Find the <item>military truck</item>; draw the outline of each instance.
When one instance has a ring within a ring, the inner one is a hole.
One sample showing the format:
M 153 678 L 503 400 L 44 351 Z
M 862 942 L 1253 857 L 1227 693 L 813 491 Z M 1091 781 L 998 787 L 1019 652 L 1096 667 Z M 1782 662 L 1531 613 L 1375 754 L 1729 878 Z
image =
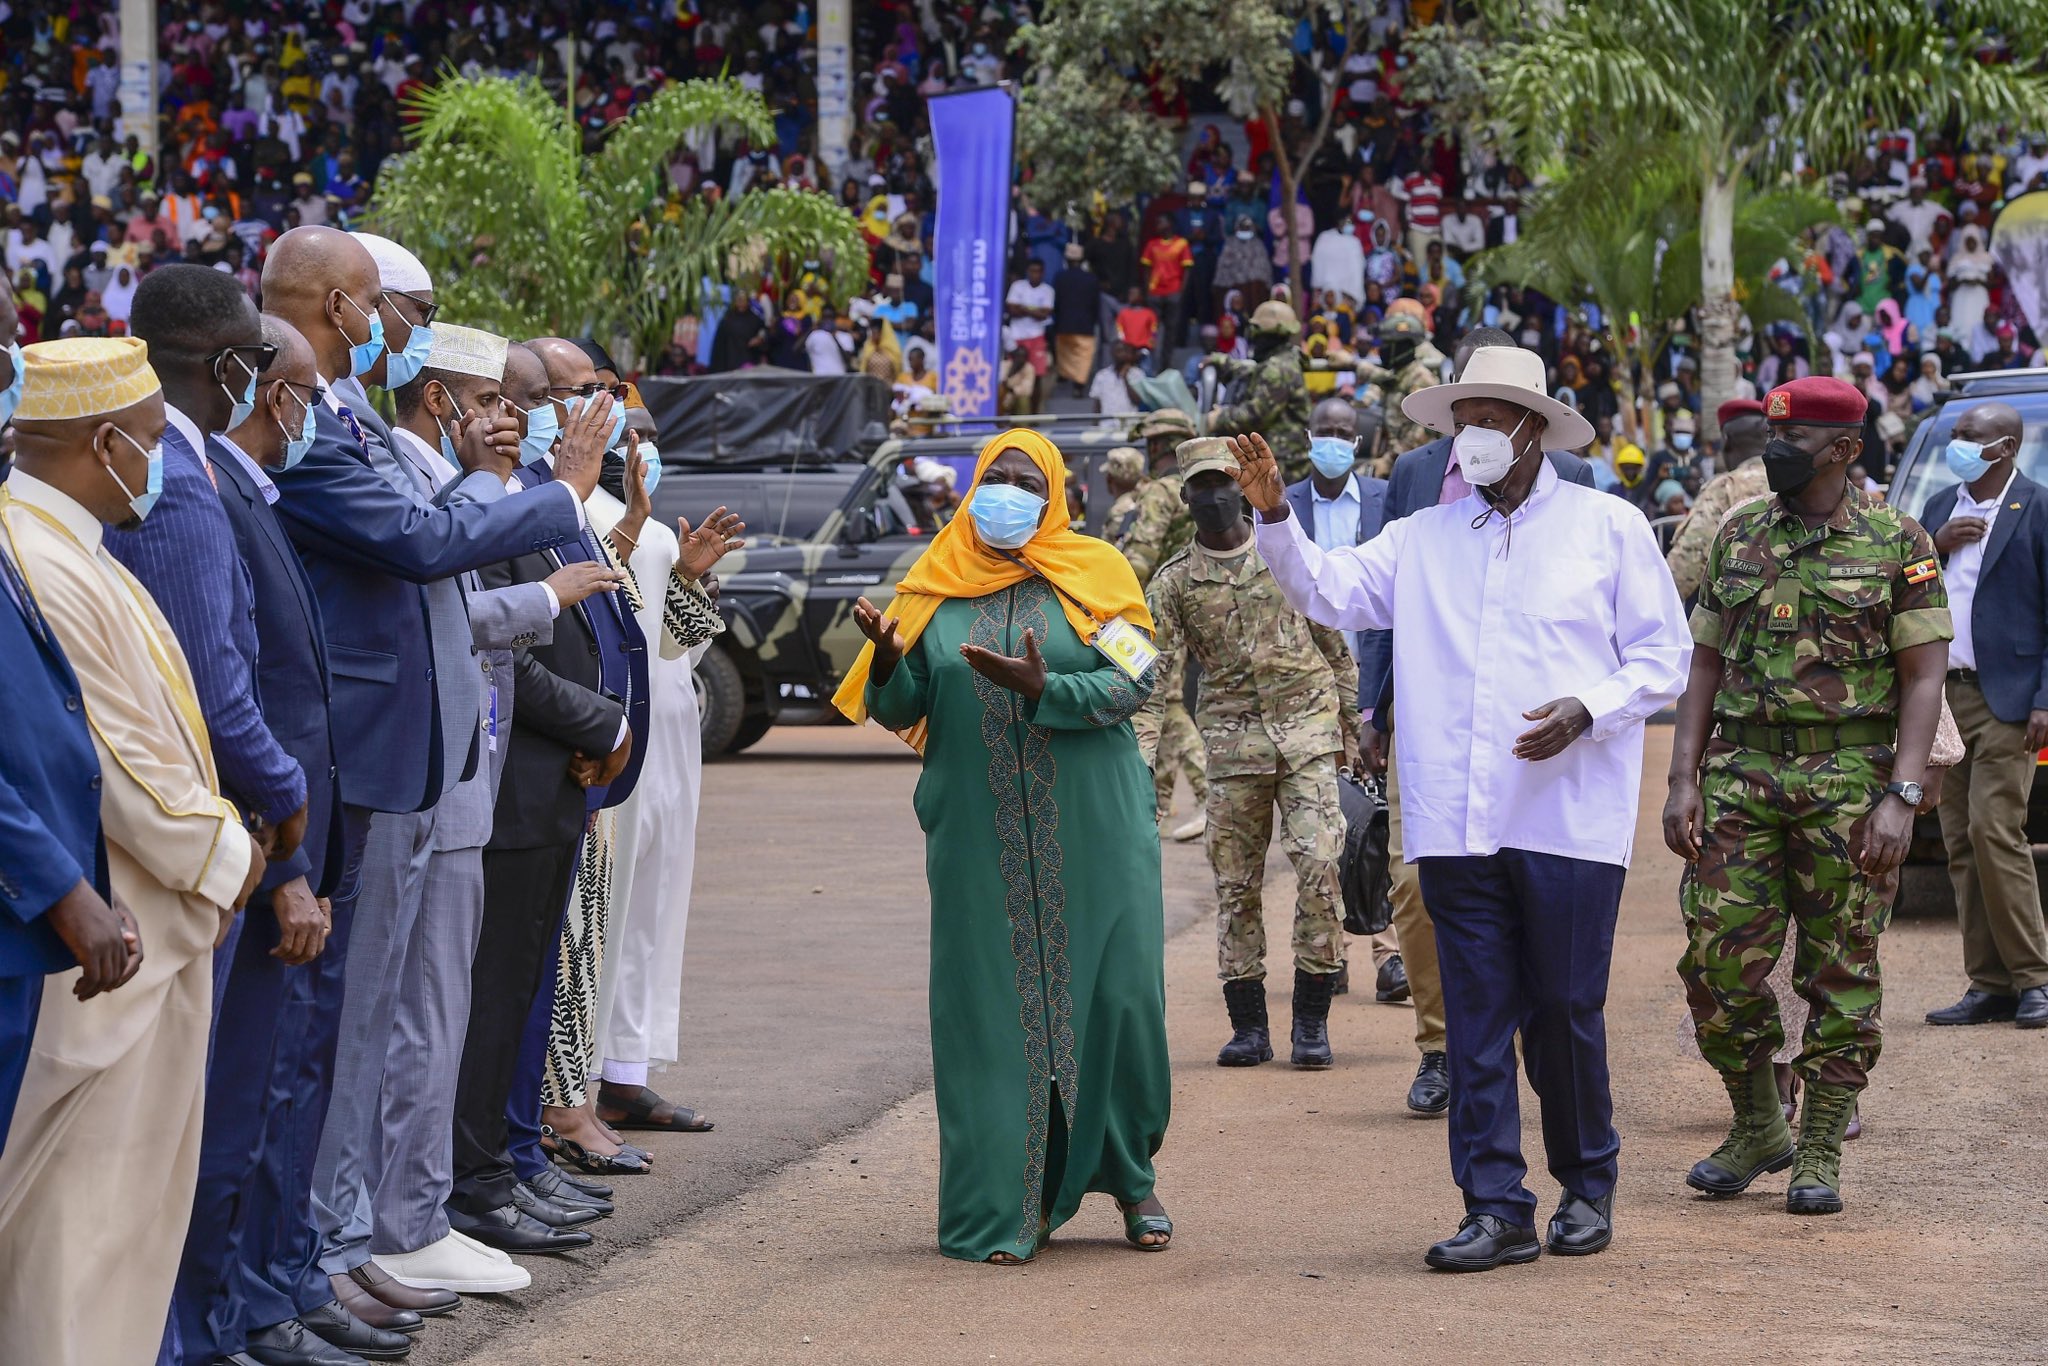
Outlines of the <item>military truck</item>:
M 656 514 L 672 524 L 679 514 L 695 519 L 722 503 L 747 520 L 747 546 L 720 565 L 720 608 L 728 629 L 708 650 L 696 671 L 706 757 L 736 753 L 754 744 L 774 725 L 837 721 L 830 698 L 865 642 L 852 618 L 852 606 L 861 595 L 884 602 L 931 539 L 905 493 L 906 465 L 919 456 L 953 467 L 964 493 L 975 455 L 999 423 L 946 421 L 932 437 L 882 439 L 863 459 L 757 468 L 668 468 L 654 498 Z M 1125 421 L 1091 416 L 1056 416 L 1036 424 L 1060 445 L 1085 492 L 1088 513 L 1097 528 L 1107 503 L 1101 457 L 1127 439 Z

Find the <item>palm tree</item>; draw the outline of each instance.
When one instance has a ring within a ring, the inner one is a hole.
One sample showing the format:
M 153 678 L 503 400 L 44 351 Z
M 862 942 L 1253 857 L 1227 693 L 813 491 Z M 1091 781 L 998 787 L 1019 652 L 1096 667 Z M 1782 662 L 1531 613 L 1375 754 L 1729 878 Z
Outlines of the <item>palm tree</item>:
M 2048 6 L 2034 0 L 1664 0 L 1476 0 L 1487 43 L 1474 54 L 1486 87 L 1487 114 L 1506 134 L 1525 164 L 1541 164 L 1559 153 L 1575 158 L 1621 129 L 1644 141 L 1688 147 L 1699 216 L 1703 400 L 1707 414 L 1734 391 L 1737 317 L 1734 229 L 1741 186 L 1776 183 L 1799 159 L 1818 167 L 1844 166 L 1873 128 L 2022 125 L 2048 108 L 2048 81 L 2036 60 L 2048 45 Z M 1979 53 L 2016 53 L 2020 61 L 1986 61 Z
M 666 346 L 677 318 L 697 310 L 721 284 L 750 290 L 768 269 L 789 278 L 794 262 L 831 257 L 830 292 L 841 305 L 866 281 L 868 256 L 858 222 L 826 195 L 784 188 L 675 203 L 668 194 L 667 164 L 678 146 L 710 129 L 742 133 L 756 146 L 773 143 L 773 120 L 761 96 L 729 80 L 693 80 L 668 85 L 605 133 L 600 149 L 588 156 L 564 108 L 533 77 L 467 77 L 450 72 L 412 101 L 408 149 L 382 169 L 370 208 L 372 225 L 411 247 L 428 267 L 449 316 L 513 336 L 589 334 L 625 342 L 631 356 L 650 360 Z
M 1621 391 L 1624 435 L 1642 443 L 1648 396 L 1637 393 L 1637 377 L 1649 377 L 1662 354 L 1686 328 L 1686 315 L 1701 301 L 1701 232 L 1697 184 L 1691 179 L 1689 158 L 1678 149 L 1610 146 L 1558 175 L 1532 196 L 1517 241 L 1476 255 L 1468 267 L 1468 290 L 1478 296 L 1497 284 L 1526 285 L 1568 305 L 1585 299 L 1597 305 L 1603 338 Z M 1801 189 L 1739 195 L 1731 228 L 1734 293 L 1757 331 L 1777 322 L 1807 326 L 1797 297 L 1770 280 L 1771 269 L 1782 260 L 1798 263 L 1804 251 L 1799 234 L 1838 215 L 1831 202 Z M 1636 173 L 1623 179 L 1607 172 L 1611 164 L 1631 164 Z

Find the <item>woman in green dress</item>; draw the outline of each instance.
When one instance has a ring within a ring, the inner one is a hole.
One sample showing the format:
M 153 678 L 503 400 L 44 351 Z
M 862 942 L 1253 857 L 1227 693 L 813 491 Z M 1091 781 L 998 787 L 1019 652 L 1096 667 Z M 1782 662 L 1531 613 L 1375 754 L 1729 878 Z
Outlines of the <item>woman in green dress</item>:
M 940 1249 L 948 1257 L 1003 1263 L 1028 1262 L 1092 1191 L 1111 1195 L 1123 1210 L 1126 1239 L 1147 1252 L 1164 1249 L 1173 1229 L 1154 1191 L 1153 1156 L 1165 1135 L 1171 1095 L 1163 1000 L 1163 915 L 1154 787 L 1129 723 L 1149 692 L 1149 615 L 1131 569 L 1107 543 L 1068 531 L 1065 462 L 1049 440 L 1021 429 L 995 436 L 982 451 L 969 503 L 909 571 L 886 615 L 863 598 L 855 615 L 870 643 L 834 701 L 856 722 L 871 716 L 921 750 L 924 765 L 913 803 L 925 834 L 932 915 L 930 1014 L 941 1144 Z

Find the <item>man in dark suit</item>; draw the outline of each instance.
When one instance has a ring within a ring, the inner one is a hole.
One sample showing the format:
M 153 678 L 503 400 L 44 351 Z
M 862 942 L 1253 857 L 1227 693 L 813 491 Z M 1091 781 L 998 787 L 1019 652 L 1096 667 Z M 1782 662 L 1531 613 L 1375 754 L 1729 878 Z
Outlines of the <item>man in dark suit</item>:
M 2038 752 L 2048 741 L 2048 506 L 2041 487 L 2014 468 L 2024 430 L 2018 414 L 2008 404 L 1986 401 L 1958 417 L 1945 456 L 1960 482 L 1931 496 L 1922 520 L 1944 562 L 1944 578 L 1955 635 L 1949 649 L 1946 694 L 1967 754 L 1950 772 L 1940 813 L 1970 986 L 1958 1003 L 1926 1015 L 1932 1025 L 1968 1025 L 2013 1019 L 2020 1028 L 2048 1028 L 2048 943 L 2026 823 Z
M 585 824 L 613 790 L 623 789 L 635 738 L 628 718 L 636 700 L 644 710 L 644 668 L 638 697 L 625 649 L 639 638 L 622 633 L 612 594 L 604 592 L 561 613 L 551 642 L 534 644 L 514 656 L 516 710 L 490 840 L 484 850 L 485 914 L 472 969 L 475 982 L 455 1106 L 455 1182 L 448 1213 L 454 1230 L 506 1251 L 562 1251 L 591 1241 L 520 1181 L 510 1149 L 507 1109 L 516 1091 L 527 1092 L 537 1118 L 540 1059 L 525 1057 L 529 1018 L 543 991 L 549 950 L 559 936 Z M 613 400 L 607 392 L 565 394 L 555 405 L 562 433 L 551 457 L 521 468 L 523 491 L 497 506 L 513 506 L 544 495 L 559 467 L 602 455 L 613 439 Z M 563 564 L 602 557 L 581 538 L 553 550 L 526 554 L 479 575 L 490 588 L 544 581 Z M 548 378 L 572 390 L 595 385 L 594 370 L 580 349 L 562 341 L 567 353 L 548 366 Z M 517 392 L 511 375 L 516 344 L 508 349 L 508 392 Z M 545 1047 L 545 1001 L 540 1046 Z
M 1370 658 L 1373 675 L 1361 686 L 1361 706 L 1375 698 L 1372 722 L 1363 733 L 1366 766 L 1385 775 L 1389 811 L 1394 929 L 1400 944 L 1417 1022 L 1416 1041 L 1422 1059 L 1406 1100 L 1409 1111 L 1426 1116 L 1448 1112 L 1449 1086 L 1442 991 L 1438 975 L 1433 928 L 1423 903 L 1415 870 L 1401 858 L 1400 801 L 1391 754 L 1393 632 L 1367 632 L 1361 655 L 1362 671 Z M 1392 522 L 1419 509 L 1458 499 L 1471 490 L 1451 459 L 1452 437 L 1442 437 L 1399 455 L 1391 472 L 1384 504 L 1384 522 Z M 1473 351 L 1483 347 L 1516 345 L 1514 339 L 1500 328 L 1478 327 L 1464 335 L 1453 357 L 1454 378 L 1462 375 Z M 1592 487 L 1591 467 L 1574 453 L 1559 451 L 1544 454 L 1562 480 Z
M 331 675 L 333 731 L 340 736 L 375 736 L 379 742 L 344 745 L 337 755 L 344 824 L 343 870 L 333 900 L 330 942 L 311 983 L 307 1045 L 290 1106 L 292 1169 L 285 1211 L 252 1210 L 251 1223 L 275 1232 L 262 1279 L 271 1292 L 252 1302 L 249 1319 L 318 1352 L 296 1323 L 346 1349 L 394 1350 L 405 1338 L 361 1323 L 342 1309 L 322 1268 L 310 1204 L 314 1160 L 330 1093 L 361 855 L 372 811 L 409 812 L 433 806 L 477 760 L 474 734 L 452 763 L 441 730 L 436 647 L 421 586 L 574 538 L 582 525 L 580 489 L 594 488 L 601 460 L 562 470 L 563 493 L 546 492 L 523 505 L 424 507 L 400 491 L 374 466 L 362 424 L 331 390 L 335 380 L 366 372 L 381 352 L 381 288 L 375 261 L 361 244 L 335 229 L 302 226 L 281 236 L 267 254 L 263 290 L 266 309 L 292 324 L 308 342 L 325 395 L 313 408 L 314 438 L 302 461 L 273 475 L 282 495 L 276 509 L 304 563 L 321 611 Z M 264 1360 L 305 1360 L 280 1341 Z

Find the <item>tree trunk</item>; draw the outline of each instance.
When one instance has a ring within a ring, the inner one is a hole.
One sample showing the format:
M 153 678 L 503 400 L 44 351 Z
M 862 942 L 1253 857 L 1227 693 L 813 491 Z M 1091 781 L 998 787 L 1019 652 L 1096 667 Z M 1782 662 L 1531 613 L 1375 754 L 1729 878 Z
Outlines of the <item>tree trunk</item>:
M 1714 415 L 1720 404 L 1735 396 L 1737 369 L 1734 347 L 1742 310 L 1734 296 L 1733 221 L 1739 171 L 1719 169 L 1709 173 L 1702 187 L 1701 216 L 1701 432 L 1705 441 L 1719 441 L 1719 427 Z

